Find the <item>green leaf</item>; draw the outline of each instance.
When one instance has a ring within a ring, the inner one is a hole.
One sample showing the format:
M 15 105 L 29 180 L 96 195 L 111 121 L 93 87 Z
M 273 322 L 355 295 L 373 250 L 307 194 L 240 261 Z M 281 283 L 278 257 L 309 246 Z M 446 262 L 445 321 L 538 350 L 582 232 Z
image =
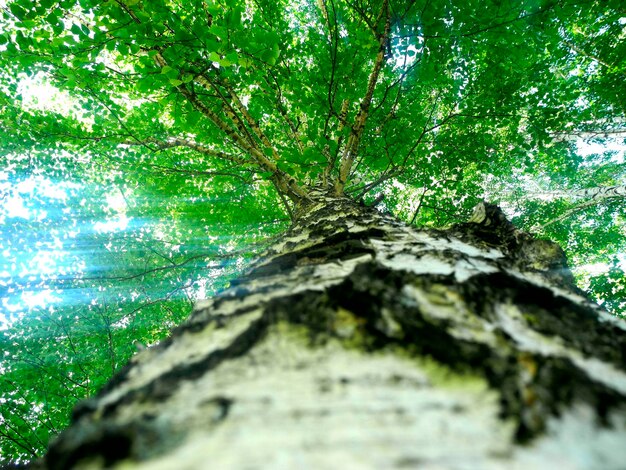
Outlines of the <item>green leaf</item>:
M 237 54 L 234 50 L 233 52 L 231 52 L 226 55 L 226 59 L 231 63 L 238 63 L 239 61 L 239 59 Z
M 251 58 L 243 56 L 239 56 L 238 59 L 238 61 L 239 65 L 245 68 L 252 66 L 254 62 L 253 61 Z
M 230 30 L 240 28 L 242 19 L 241 16 L 242 11 L 238 8 L 232 8 L 226 16 L 226 20 Z
M 320 162 L 326 162 L 326 159 L 322 153 L 316 149 L 312 147 L 306 147 L 303 153 L 303 156 L 306 161 L 322 163 Z
M 212 25 L 209 29 L 209 32 L 216 36 L 219 39 L 223 40 L 227 39 L 228 34 L 226 29 L 222 27 L 216 25 Z
M 9 8 L 11 12 L 19 21 L 23 21 L 27 16 L 28 15 L 28 11 L 23 7 L 16 2 L 9 4 Z

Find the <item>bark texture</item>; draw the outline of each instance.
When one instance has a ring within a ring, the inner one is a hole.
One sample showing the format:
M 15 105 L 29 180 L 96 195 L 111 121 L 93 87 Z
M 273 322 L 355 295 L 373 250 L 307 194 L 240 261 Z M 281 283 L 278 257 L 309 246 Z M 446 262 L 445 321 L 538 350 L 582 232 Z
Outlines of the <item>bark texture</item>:
M 299 209 L 294 227 L 242 278 L 215 298 L 198 303 L 187 322 L 175 330 L 166 342 L 142 352 L 95 397 L 76 407 L 72 425 L 51 446 L 41 466 L 48 468 L 239 469 L 366 469 L 401 468 L 440 469 L 623 469 L 626 461 L 626 329 L 624 323 L 608 315 L 574 288 L 560 247 L 516 230 L 494 206 L 485 205 L 467 222 L 443 231 L 413 229 L 376 211 L 318 189 Z

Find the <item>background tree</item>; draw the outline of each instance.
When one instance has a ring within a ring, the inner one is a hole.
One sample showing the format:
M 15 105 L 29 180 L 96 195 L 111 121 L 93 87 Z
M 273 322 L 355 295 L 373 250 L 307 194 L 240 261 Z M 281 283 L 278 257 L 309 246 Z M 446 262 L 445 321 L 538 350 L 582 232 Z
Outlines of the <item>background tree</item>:
M 624 13 L 619 1 L 450 2 L 446 1 L 192 2 L 158 1 L 39 1 L 18 1 L 3 2 L 0 91 L 4 201 L 24 204 L 16 214 L 5 203 L 2 227 L 4 310 L 11 327 L 3 332 L 2 454 L 27 460 L 41 452 L 49 436 L 62 427 L 71 401 L 92 394 L 133 353 L 133 339 L 151 345 L 182 319 L 193 300 L 216 292 L 294 218 L 298 203 L 314 184 L 332 184 L 336 193 L 372 203 L 414 225 L 442 227 L 461 220 L 482 197 L 501 203 L 521 226 L 538 229 L 567 248 L 576 265 L 611 263 L 609 274 L 588 281 L 618 314 L 625 286 L 619 255 L 623 252 L 623 191 L 603 199 L 536 198 L 538 192 L 577 194 L 587 188 L 624 186 L 624 160 L 619 154 L 579 156 L 573 136 L 602 140 L 604 135 L 624 137 Z M 28 291 L 43 296 L 27 316 L 19 301 Z M 56 99 L 39 102 L 26 90 L 40 84 Z

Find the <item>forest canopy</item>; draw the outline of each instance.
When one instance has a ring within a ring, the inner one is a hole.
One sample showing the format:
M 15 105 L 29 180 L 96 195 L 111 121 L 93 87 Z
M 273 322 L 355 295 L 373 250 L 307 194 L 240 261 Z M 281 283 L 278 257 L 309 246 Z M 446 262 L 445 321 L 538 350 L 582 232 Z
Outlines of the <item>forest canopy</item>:
M 0 455 L 24 461 L 41 454 L 48 439 L 66 424 L 72 403 L 95 392 L 136 350 L 135 342 L 151 345 L 187 316 L 194 301 L 222 289 L 273 238 L 289 227 L 298 200 L 311 185 L 323 184 L 417 226 L 445 227 L 465 219 L 480 200 L 498 203 L 517 226 L 562 244 L 580 284 L 617 316 L 625 309 L 626 83 L 626 10 L 621 0 L 315 0 L 148 0 L 0 0 L 0 288 L 2 295 L 0 314 Z

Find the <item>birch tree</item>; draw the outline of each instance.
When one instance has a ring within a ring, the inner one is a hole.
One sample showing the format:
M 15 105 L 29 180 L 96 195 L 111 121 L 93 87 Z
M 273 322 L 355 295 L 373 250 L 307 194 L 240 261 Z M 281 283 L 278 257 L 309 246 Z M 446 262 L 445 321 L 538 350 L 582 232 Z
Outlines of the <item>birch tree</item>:
M 618 2 L 330 1 L 166 1 L 16 0 L 2 3 L 0 103 L 3 197 L 23 208 L 2 214 L 4 308 L 2 402 L 2 450 L 13 461 L 35 460 L 67 421 L 61 416 L 77 399 L 98 395 L 76 407 L 72 423 L 36 465 L 58 468 L 124 465 L 201 468 L 211 459 L 219 468 L 241 468 L 247 465 L 373 468 L 431 466 L 618 468 L 623 459 L 624 325 L 588 300 L 578 288 L 558 245 L 514 226 L 500 209 L 481 200 L 491 179 L 550 178 L 564 191 L 596 198 L 623 191 L 623 161 L 578 157 L 571 139 L 555 139 L 554 135 L 601 135 L 603 129 L 624 129 L 624 10 Z M 623 230 L 623 204 L 615 204 L 602 214 L 587 214 L 588 220 L 611 220 L 610 230 Z M 19 304 L 24 292 L 48 293 L 30 315 Z M 515 221 L 530 228 L 541 208 L 530 206 Z M 624 241 L 599 240 L 597 249 L 619 254 Z M 134 356 L 134 339 L 149 347 Z M 619 295 L 620 279 L 604 295 Z M 567 206 L 552 218 L 568 217 Z

